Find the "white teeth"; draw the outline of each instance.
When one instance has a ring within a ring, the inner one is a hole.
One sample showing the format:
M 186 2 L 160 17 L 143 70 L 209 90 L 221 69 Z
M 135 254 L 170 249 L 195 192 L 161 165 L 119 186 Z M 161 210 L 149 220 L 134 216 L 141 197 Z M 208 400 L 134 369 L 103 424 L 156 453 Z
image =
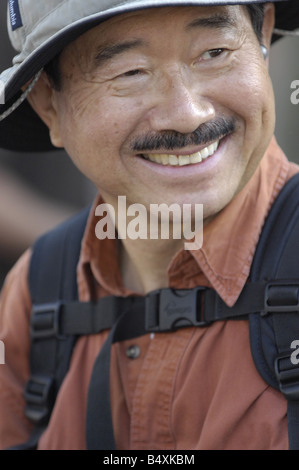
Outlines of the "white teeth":
M 173 166 L 177 166 L 179 162 L 178 157 L 175 155 L 169 155 L 169 164 Z
M 162 163 L 164 165 L 168 165 L 169 163 L 169 159 L 168 155 L 164 154 L 161 155 Z
M 202 161 L 202 157 L 200 152 L 198 152 L 190 156 L 190 162 L 193 164 L 200 163 Z
M 179 156 L 179 165 L 182 166 L 190 164 L 190 157 L 188 156 Z
M 208 148 L 204 148 L 201 152 L 200 151 L 202 159 L 206 159 L 210 154 L 209 151 L 209 147 L 206 147 Z
M 206 159 L 214 154 L 218 148 L 219 144 L 219 140 L 205 148 L 200 151 L 193 154 L 187 155 L 179 155 L 157 154 L 153 154 L 145 155 L 145 158 L 155 163 L 166 165 L 175 166 L 183 166 L 200 163 L 201 161 Z

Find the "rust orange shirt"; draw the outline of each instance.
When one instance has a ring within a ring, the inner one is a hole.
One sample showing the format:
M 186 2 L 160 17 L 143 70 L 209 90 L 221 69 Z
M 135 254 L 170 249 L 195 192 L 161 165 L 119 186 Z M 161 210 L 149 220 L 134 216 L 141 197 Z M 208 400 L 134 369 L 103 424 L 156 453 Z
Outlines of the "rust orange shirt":
M 169 333 L 146 335 L 136 339 L 115 344 L 112 349 L 111 372 L 111 400 L 115 436 L 118 449 L 174 450 L 221 449 L 288 449 L 288 443 L 285 400 L 281 394 L 266 384 L 256 370 L 250 352 L 248 321 L 221 321 L 204 328 L 188 328 Z M 212 286 L 228 305 L 234 305 L 247 279 L 255 249 L 263 223 L 271 205 L 284 184 L 299 169 L 295 164 L 289 163 L 273 139 L 266 154 L 252 179 L 237 197 L 204 229 L 203 246 L 199 251 L 181 251 L 173 258 L 168 270 L 169 286 L 175 288 L 191 288 L 197 285 Z M 0 365 L 0 447 L 5 448 L 25 441 L 29 435 L 31 426 L 24 416 L 23 389 L 29 375 L 28 359 L 30 344 L 29 336 L 30 298 L 28 291 L 27 276 L 30 254 L 28 250 L 10 273 L 1 294 L 0 321 L 0 338 L 5 344 L 6 365 Z M 81 337 L 76 344 L 68 373 L 59 393 L 50 423 L 39 443 L 39 449 L 85 449 L 85 423 L 87 391 L 94 362 L 107 336 L 106 332 L 101 334 Z M 123 286 L 117 260 L 116 243 L 112 240 L 99 241 L 95 236 L 96 219 L 92 210 L 83 241 L 77 276 L 80 299 L 84 301 L 107 295 L 129 295 Z M 139 355 L 133 359 L 128 357 L 127 350 L 132 346 L 139 346 Z

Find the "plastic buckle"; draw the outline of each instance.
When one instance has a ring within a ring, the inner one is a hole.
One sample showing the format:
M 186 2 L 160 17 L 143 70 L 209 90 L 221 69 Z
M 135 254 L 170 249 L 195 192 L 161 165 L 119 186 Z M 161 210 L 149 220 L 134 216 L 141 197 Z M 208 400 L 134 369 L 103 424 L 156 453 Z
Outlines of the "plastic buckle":
M 200 286 L 192 289 L 181 290 L 169 289 L 163 289 L 149 293 L 146 297 L 145 310 L 146 308 L 145 319 L 145 325 L 146 331 L 155 332 L 173 331 L 179 328 L 192 326 L 203 327 L 209 324 L 203 317 L 201 310 L 201 299 L 198 299 L 198 295 L 207 289 Z
M 35 423 L 40 423 L 46 419 L 49 415 L 52 405 L 53 399 L 54 385 L 54 381 L 52 377 L 40 376 L 32 376 L 27 383 L 25 388 L 25 392 L 24 396 L 26 401 L 26 406 L 25 413 L 28 418 Z
M 283 353 L 278 356 L 275 360 L 275 372 L 279 385 L 281 391 L 284 395 L 287 400 L 299 400 L 299 365 L 292 364 L 291 359 L 291 354 Z
M 276 281 L 271 281 L 266 284 L 265 290 L 264 311 L 262 317 L 270 313 L 279 312 L 299 312 L 299 281 L 289 280 L 278 280 Z
M 32 339 L 37 339 L 51 337 L 55 337 L 63 339 L 63 336 L 59 334 L 60 318 L 61 308 L 62 304 L 58 300 L 58 302 L 46 304 L 33 305 L 31 318 L 30 331 Z

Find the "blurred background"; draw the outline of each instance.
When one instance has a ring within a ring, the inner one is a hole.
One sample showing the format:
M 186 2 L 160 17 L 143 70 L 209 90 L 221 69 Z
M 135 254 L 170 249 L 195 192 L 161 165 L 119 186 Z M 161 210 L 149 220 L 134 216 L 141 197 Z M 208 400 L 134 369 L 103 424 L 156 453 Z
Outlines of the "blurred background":
M 0 149 L 0 289 L 8 271 L 23 252 L 38 236 L 90 203 L 93 199 L 96 192 L 92 184 L 78 171 L 64 151 L 54 151 L 41 154 L 33 153 L 17 153 Z M 12 58 L 16 54 L 11 46 L 7 35 L 6 18 L 7 1 L 0 0 L 0 71 L 10 67 Z
M 95 194 L 95 189 L 87 179 L 83 177 L 63 151 L 59 151 L 42 154 L 21 154 L 0 150 L 0 289 L 7 272 L 23 251 L 32 244 L 36 237 L 91 202 Z M 298 58 L 299 38 L 283 38 L 272 47 L 270 54 L 270 73 L 272 77 L 276 99 L 277 116 L 276 133 L 276 138 L 290 160 L 299 163 L 299 105 L 291 104 L 291 83 L 295 80 L 299 80 L 299 63 Z M 10 66 L 11 60 L 14 54 L 8 39 L 6 29 L 6 1 L 0 0 L 0 71 Z

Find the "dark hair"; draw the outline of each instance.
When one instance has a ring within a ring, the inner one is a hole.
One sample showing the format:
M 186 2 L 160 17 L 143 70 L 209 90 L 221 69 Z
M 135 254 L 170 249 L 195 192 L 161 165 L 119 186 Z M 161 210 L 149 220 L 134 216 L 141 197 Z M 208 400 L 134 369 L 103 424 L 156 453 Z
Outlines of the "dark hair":
M 247 10 L 248 10 L 254 31 L 260 43 L 262 40 L 262 28 L 264 16 L 264 3 L 246 5 Z M 47 75 L 53 88 L 58 91 L 61 89 L 61 84 L 62 80 L 60 68 L 59 63 L 60 57 L 59 53 L 55 58 L 50 61 L 44 68 Z
M 261 3 L 257 4 L 247 5 L 247 9 L 248 9 L 252 24 L 255 33 L 260 43 L 261 43 L 262 39 L 262 29 L 264 17 L 264 8 L 265 4 L 264 3 Z
M 44 66 L 44 70 L 46 73 L 51 85 L 56 91 L 60 91 L 61 89 L 61 83 L 62 81 L 60 63 L 59 65 L 60 59 L 60 54 L 58 54 L 48 63 Z

